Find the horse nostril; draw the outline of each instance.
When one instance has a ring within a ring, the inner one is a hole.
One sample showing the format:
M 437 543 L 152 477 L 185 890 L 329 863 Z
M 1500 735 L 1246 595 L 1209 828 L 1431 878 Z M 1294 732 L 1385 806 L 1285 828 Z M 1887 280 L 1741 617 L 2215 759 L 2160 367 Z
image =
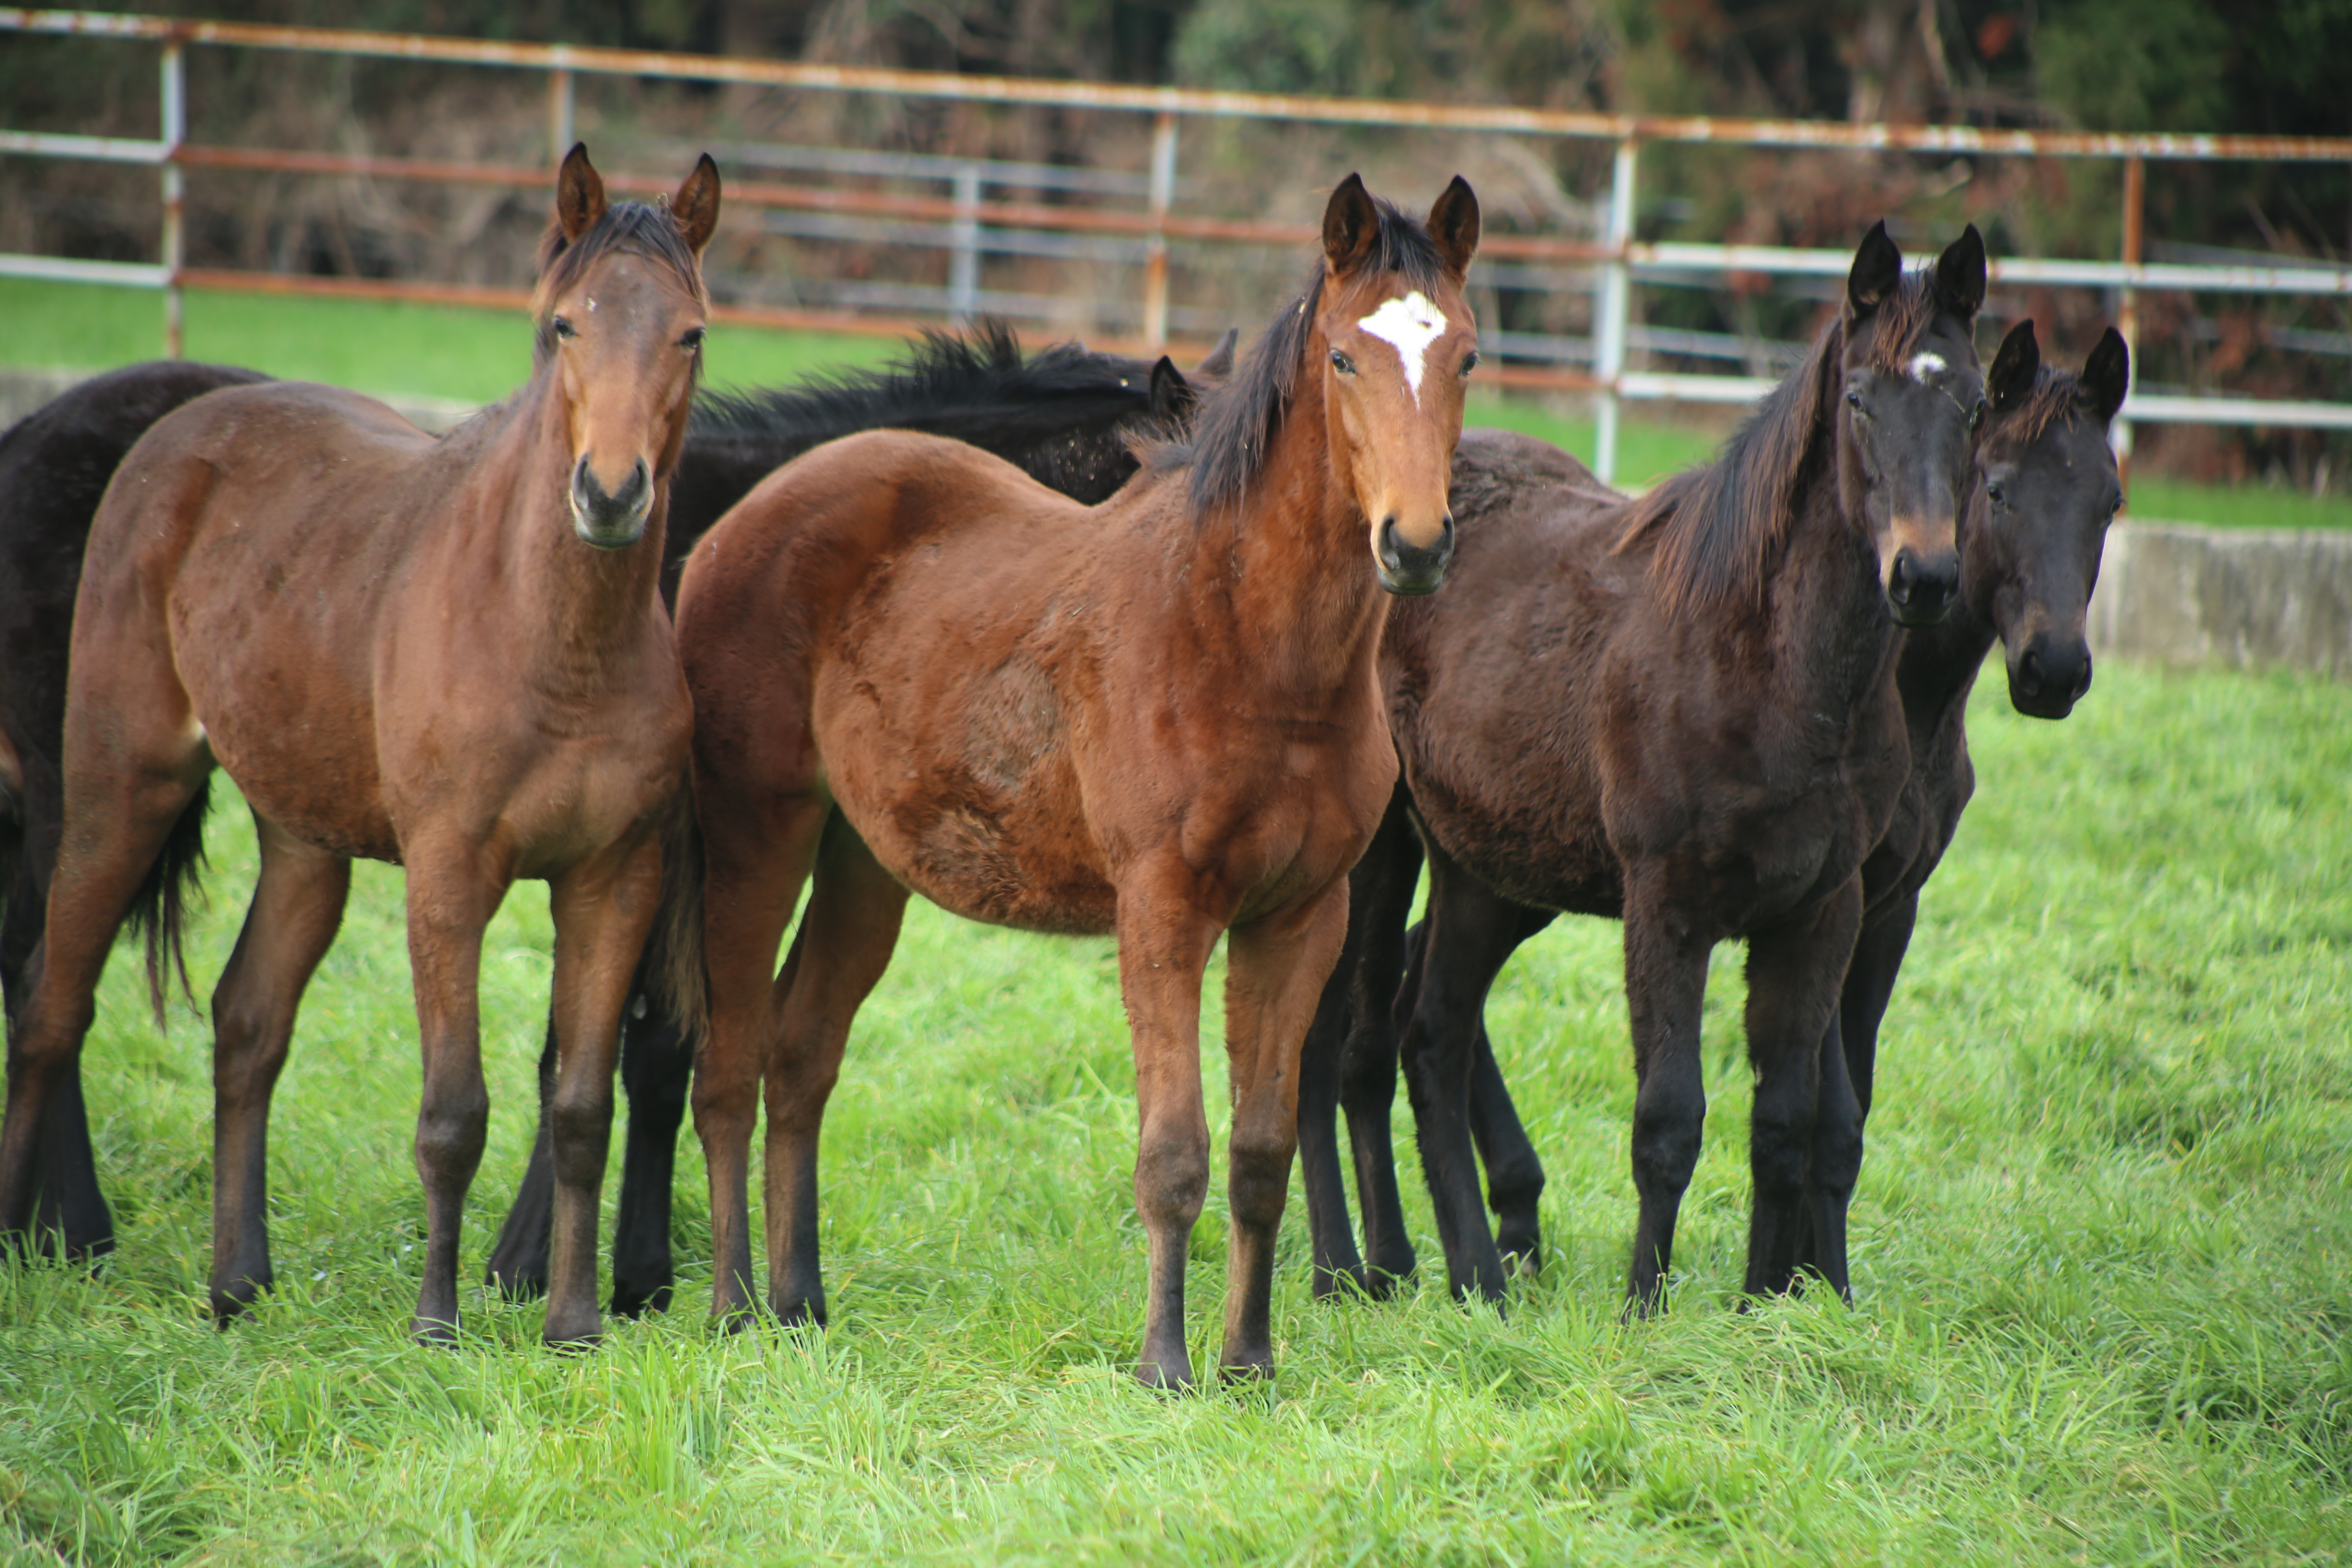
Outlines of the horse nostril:
M 2035 651 L 2029 649 L 2019 661 L 2017 686 L 2028 697 L 2036 697 L 2041 694 L 2044 682 L 2044 675 L 2041 659 Z
M 2069 700 L 2079 700 L 2088 690 L 2092 683 L 2092 659 L 2086 652 L 2082 667 Z

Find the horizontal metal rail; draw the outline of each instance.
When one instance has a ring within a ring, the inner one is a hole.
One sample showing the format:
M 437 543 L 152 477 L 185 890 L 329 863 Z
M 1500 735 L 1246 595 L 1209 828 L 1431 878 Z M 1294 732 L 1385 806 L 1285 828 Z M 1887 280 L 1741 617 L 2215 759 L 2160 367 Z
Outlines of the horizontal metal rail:
M 158 265 L 0 255 L 0 274 L 163 289 L 173 353 L 182 287 L 511 305 L 523 292 L 403 280 L 315 279 L 188 268 L 181 265 L 181 190 L 190 169 L 528 188 L 546 181 L 546 167 L 195 145 L 184 140 L 184 47 L 195 44 L 548 72 L 551 151 L 570 144 L 574 77 L 598 74 L 1151 114 L 1154 127 L 1150 171 L 1095 170 L 846 148 L 722 146 L 738 167 L 938 182 L 950 189 L 937 196 L 769 180 L 730 182 L 729 203 L 767 209 L 770 228 L 799 237 L 944 248 L 951 258 L 949 287 L 849 280 L 819 286 L 835 300 L 962 315 L 992 306 L 1050 313 L 1054 299 L 980 287 L 982 254 L 1032 255 L 1141 266 L 1142 305 L 1116 314 L 1143 326 L 1136 346 L 1157 350 L 1172 318 L 1198 324 L 1201 311 L 1171 311 L 1166 297 L 1171 244 L 1295 247 L 1313 243 L 1315 227 L 1172 213 L 1178 118 L 1238 119 L 1606 141 L 1617 149 L 1602 236 L 1489 235 L 1481 247 L 1485 286 L 1508 289 L 1591 287 L 1597 297 L 1591 337 L 1496 331 L 1493 353 L 1552 362 L 1497 364 L 1490 374 L 1502 384 L 1596 393 L 1602 422 L 1596 469 L 1612 475 L 1621 398 L 1747 403 L 1772 384 L 1753 375 L 1680 375 L 1629 367 L 1627 354 L 1645 350 L 1770 365 L 1787 346 L 1642 328 L 1630 321 L 1633 285 L 1750 273 L 1798 280 L 1841 279 L 1852 264 L 1846 251 L 1637 240 L 1631 220 L 1642 143 L 2119 160 L 2125 171 L 2124 254 L 2116 260 L 2011 257 L 1992 263 L 1994 285 L 2096 289 L 2115 294 L 2127 342 L 2136 336 L 2138 294 L 2150 290 L 2335 298 L 2352 296 L 2352 268 L 2218 256 L 2150 261 L 2142 258 L 2142 173 L 2146 160 L 2352 162 L 2352 139 L 2106 133 L 1617 114 L 1147 88 L 56 10 L 0 8 L 0 31 L 144 41 L 163 45 L 164 121 L 157 140 L 0 130 L 0 154 L 157 166 L 164 188 L 164 255 Z M 2119 452 L 2127 456 L 2132 420 L 2352 429 L 2352 405 L 2134 392 L 2115 431 Z M 735 304 L 719 319 L 837 331 L 903 331 L 919 319 Z M 990 187 L 1147 198 L 1140 213 L 981 197 Z M 627 194 L 657 194 L 665 183 L 617 174 L 607 184 Z M 2268 340 L 2281 349 L 2326 335 L 2279 331 Z

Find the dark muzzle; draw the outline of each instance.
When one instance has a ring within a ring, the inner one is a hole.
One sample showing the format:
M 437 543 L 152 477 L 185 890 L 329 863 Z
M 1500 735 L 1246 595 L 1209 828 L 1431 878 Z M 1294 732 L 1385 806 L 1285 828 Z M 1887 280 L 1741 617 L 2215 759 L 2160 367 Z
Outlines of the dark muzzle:
M 1928 557 L 1906 547 L 1897 551 L 1884 584 L 1892 614 L 1898 624 L 1906 627 L 1931 626 L 1944 620 L 1958 593 L 1958 563 L 1957 551 Z
M 1455 532 L 1450 511 L 1444 518 L 1437 542 L 1426 547 L 1413 545 L 1400 536 L 1395 517 L 1385 518 L 1380 529 L 1377 552 L 1381 587 L 1390 593 L 1403 595 L 1421 595 L 1435 592 L 1442 584 L 1454 553 Z
M 2036 637 L 2010 667 L 2010 688 L 2013 707 L 2028 716 L 2052 720 L 2064 719 L 2091 685 L 2093 658 L 2086 643 L 2079 638 L 2065 642 Z
M 652 502 L 652 481 L 646 464 L 640 458 L 617 491 L 606 493 L 584 456 L 576 463 L 569 493 L 575 532 L 586 542 L 600 549 L 620 549 L 635 544 L 642 537 Z

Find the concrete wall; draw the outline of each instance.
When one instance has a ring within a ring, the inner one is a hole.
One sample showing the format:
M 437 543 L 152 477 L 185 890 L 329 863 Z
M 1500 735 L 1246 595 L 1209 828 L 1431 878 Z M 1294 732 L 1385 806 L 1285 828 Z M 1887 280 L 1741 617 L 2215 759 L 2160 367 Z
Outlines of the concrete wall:
M 2352 531 L 2241 531 L 2152 522 L 2116 524 L 2108 536 L 2090 616 L 2090 637 L 2095 655 L 2186 667 L 2238 668 L 2289 667 L 2352 680 Z

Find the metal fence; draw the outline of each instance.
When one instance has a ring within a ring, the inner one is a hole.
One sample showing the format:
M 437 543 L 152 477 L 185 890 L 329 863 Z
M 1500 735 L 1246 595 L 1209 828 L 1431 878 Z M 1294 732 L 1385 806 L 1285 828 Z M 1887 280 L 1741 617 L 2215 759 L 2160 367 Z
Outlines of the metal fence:
M 1644 349 L 1769 366 L 1759 345 L 1732 336 L 1647 329 L 1633 321 L 1633 290 L 1643 280 L 1737 273 L 1835 280 L 1852 263 L 1847 251 L 1638 240 L 1634 222 L 1642 146 L 1655 143 L 2101 160 L 2121 164 L 2124 205 L 2115 261 L 1997 257 L 1992 282 L 2105 290 L 2137 364 L 2138 295 L 2147 291 L 2352 297 L 2352 268 L 2302 260 L 2147 260 L 2143 227 L 2145 166 L 2149 160 L 2352 162 L 2352 139 L 2140 135 L 1615 114 L 1267 95 L 944 74 L 621 50 L 172 19 L 105 13 L 0 8 L 0 31 L 142 41 L 161 46 L 161 123 L 154 140 L 0 130 L 0 153 L 152 165 L 161 170 L 162 256 L 152 265 L 0 254 L 0 275 L 103 282 L 162 289 L 167 353 L 181 352 L 181 289 L 189 286 L 501 304 L 521 293 L 412 280 L 317 279 L 186 267 L 183 213 L 188 169 L 229 169 L 487 185 L 537 185 L 548 169 L 195 144 L 187 140 L 185 49 L 197 45 L 515 68 L 546 74 L 551 160 L 572 142 L 576 80 L 587 74 L 1133 113 L 1150 119 L 1147 168 L 1129 173 L 818 147 L 718 148 L 735 165 L 790 174 L 878 175 L 942 186 L 937 195 L 730 178 L 729 204 L 757 207 L 772 233 L 937 247 L 950 256 L 946 288 L 886 284 L 836 289 L 831 311 L 733 305 L 720 318 L 789 326 L 904 331 L 911 318 L 1042 314 L 1052 302 L 980 288 L 983 255 L 1053 256 L 1136 263 L 1141 276 L 1131 342 L 1155 351 L 1178 329 L 1213 328 L 1170 300 L 1170 245 L 1297 247 L 1313 242 L 1315 227 L 1188 215 L 1179 210 L 1179 127 L 1190 121 L 1230 120 L 1437 130 L 1603 143 L 1614 152 L 1599 236 L 1489 235 L 1480 263 L 1515 277 L 1590 288 L 1594 328 L 1589 340 L 1526 333 L 1485 333 L 1502 384 L 1592 394 L 1599 428 L 1595 471 L 1613 479 L 1621 404 L 1632 398 L 1744 404 L 1773 384 L 1765 375 L 1673 374 L 1632 368 L 1630 354 Z M 2141 392 L 2135 387 L 2113 436 L 2126 462 L 2135 421 L 2352 429 L 2352 404 Z M 1042 193 L 1079 190 L 1126 205 L 1087 209 L 1035 199 Z M 625 177 L 607 182 L 623 192 L 657 188 Z

